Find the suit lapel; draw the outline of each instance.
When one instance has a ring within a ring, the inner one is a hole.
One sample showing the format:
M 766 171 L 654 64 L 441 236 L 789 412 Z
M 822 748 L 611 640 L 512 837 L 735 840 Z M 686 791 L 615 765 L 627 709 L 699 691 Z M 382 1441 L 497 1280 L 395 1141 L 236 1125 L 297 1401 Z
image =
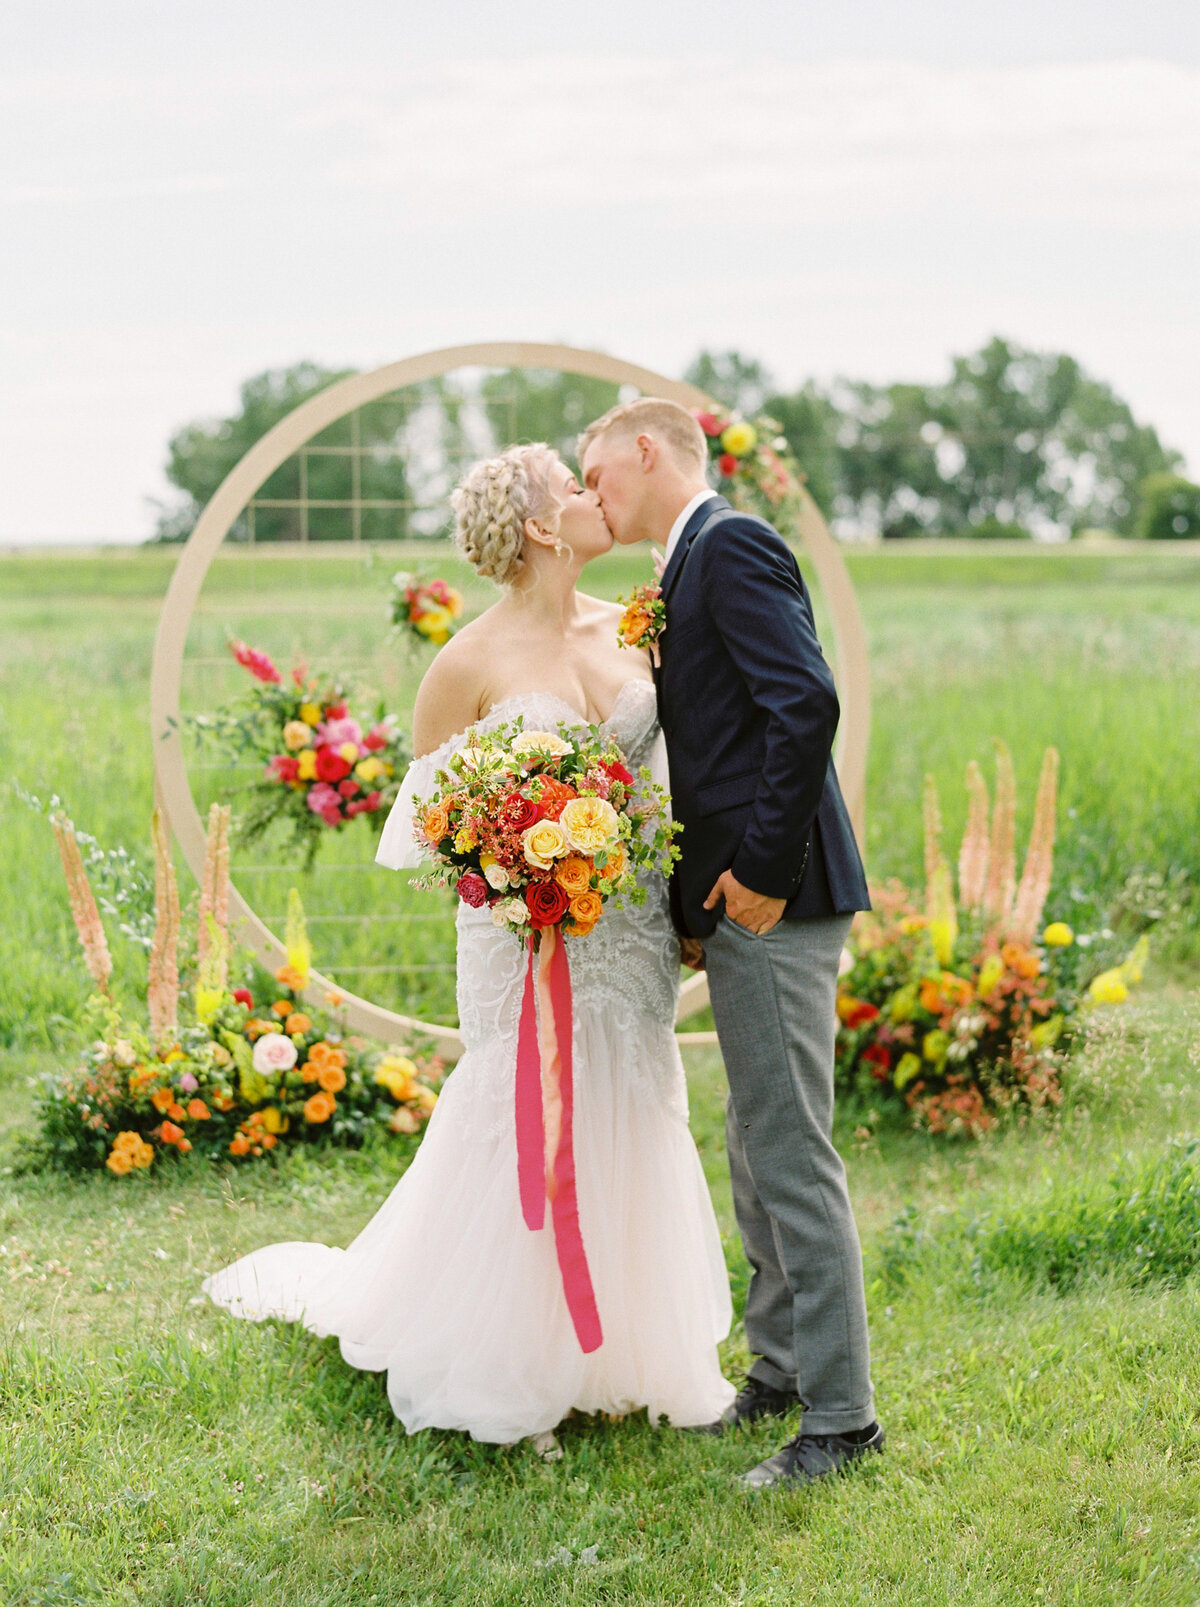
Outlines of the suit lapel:
M 665 604 L 677 580 L 694 537 L 714 513 L 731 507 L 727 500 L 715 493 L 694 511 L 684 528 L 664 572 L 660 583 L 662 599 Z

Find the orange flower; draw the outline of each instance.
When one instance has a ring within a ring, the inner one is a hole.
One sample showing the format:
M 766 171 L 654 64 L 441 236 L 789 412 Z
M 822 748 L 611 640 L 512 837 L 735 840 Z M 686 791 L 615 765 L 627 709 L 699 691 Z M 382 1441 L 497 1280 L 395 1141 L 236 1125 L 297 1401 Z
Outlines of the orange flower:
M 177 1146 L 180 1152 L 184 1154 L 190 1152 L 193 1147 L 191 1143 L 186 1137 L 182 1137 L 178 1142 Z
M 299 1068 L 300 1076 L 304 1082 L 309 1083 L 317 1081 L 319 1074 L 319 1067 L 311 1060 L 305 1060 Z
M 306 977 L 290 964 L 285 964 L 274 973 L 275 980 L 283 986 L 294 992 L 301 992 L 306 984 Z
M 164 1143 L 175 1144 L 182 1148 L 185 1141 L 184 1131 L 172 1121 L 166 1120 L 161 1124 L 160 1137 Z
M 231 1141 L 229 1147 L 231 1153 L 236 1156 L 244 1155 L 249 1151 L 250 1145 L 248 1137 L 243 1132 L 238 1132 Z
M 268 1150 L 276 1146 L 278 1141 L 275 1134 L 268 1132 L 262 1135 L 261 1142 L 263 1149 Z
M 189 1101 L 187 1108 L 187 1115 L 194 1120 L 203 1120 L 210 1119 L 210 1111 L 204 1101 L 198 1098 L 194 1098 Z
M 261 1020 L 256 1018 L 249 1018 L 244 1025 L 243 1030 L 246 1037 L 252 1042 L 267 1032 L 275 1030 L 276 1026 L 275 1022 Z
M 172 1101 L 166 1108 L 166 1113 L 174 1123 L 186 1119 L 186 1113 L 183 1107 L 177 1102 Z
M 554 877 L 570 898 L 574 899 L 588 892 L 594 868 L 590 860 L 579 854 L 571 854 L 558 861 L 555 867 Z
M 169 1088 L 158 1088 L 151 1096 L 151 1102 L 159 1113 L 166 1113 L 168 1109 L 174 1102 L 174 1092 Z
M 1026 980 L 1031 980 L 1039 975 L 1041 967 L 1038 956 L 1020 944 L 1010 942 L 1003 945 L 1001 949 L 1001 957 L 1007 967 L 1016 974 Z
M 326 1041 L 322 1040 L 310 1047 L 308 1057 L 319 1069 L 325 1066 L 335 1066 L 339 1068 L 345 1068 L 347 1061 L 347 1057 L 344 1051 Z
M 425 836 L 431 843 L 436 844 L 446 836 L 449 829 L 449 816 L 445 807 L 439 804 L 431 804 L 426 809 L 423 818 L 422 825 Z
M 133 1160 L 131 1154 L 126 1150 L 114 1149 L 107 1157 L 105 1164 L 115 1175 L 126 1175 L 133 1167 Z
M 331 1095 L 346 1087 L 346 1073 L 341 1067 L 333 1065 L 325 1065 L 319 1070 L 317 1080 L 321 1088 Z
M 321 1091 L 311 1096 L 304 1104 L 304 1114 L 307 1121 L 314 1124 L 324 1122 L 328 1120 L 336 1108 L 336 1103 L 331 1094 L 325 1091 Z
M 213 1107 L 219 1111 L 226 1112 L 233 1108 L 235 1102 L 231 1093 L 227 1091 L 221 1091 L 220 1093 L 210 1096 Z
M 340 1006 L 345 1000 L 345 995 L 335 990 L 331 990 L 326 993 L 326 1002 L 329 1006 L 334 1007 Z
M 282 1019 L 288 1017 L 292 1012 L 292 1004 L 287 1000 L 279 1000 L 274 1003 L 272 1007 L 273 1013 Z
M 247 1129 L 252 1129 L 265 1125 L 266 1118 L 263 1110 L 257 1110 L 252 1112 L 244 1126 Z
M 597 891 L 587 891 L 572 899 L 569 907 L 576 935 L 586 935 L 595 927 L 603 911 L 603 899 Z
M 308 1032 L 312 1025 L 311 1019 L 305 1014 L 301 1012 L 293 1012 L 287 1016 L 284 1025 L 284 1030 L 288 1035 L 296 1033 L 303 1034 Z

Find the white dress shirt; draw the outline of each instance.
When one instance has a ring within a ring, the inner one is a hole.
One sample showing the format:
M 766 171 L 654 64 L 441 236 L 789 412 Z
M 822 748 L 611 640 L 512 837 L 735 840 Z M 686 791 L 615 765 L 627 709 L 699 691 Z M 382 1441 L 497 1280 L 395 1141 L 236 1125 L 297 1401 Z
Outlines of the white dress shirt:
M 705 503 L 715 497 L 717 493 L 708 488 L 694 496 L 679 513 L 670 531 L 665 549 L 664 564 L 668 563 L 688 522 L 696 511 Z

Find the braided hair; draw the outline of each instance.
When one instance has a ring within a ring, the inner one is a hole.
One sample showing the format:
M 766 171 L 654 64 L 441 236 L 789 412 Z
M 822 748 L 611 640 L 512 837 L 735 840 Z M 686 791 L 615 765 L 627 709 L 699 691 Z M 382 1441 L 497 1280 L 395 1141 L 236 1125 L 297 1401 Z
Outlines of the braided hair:
M 545 520 L 561 511 L 560 504 L 549 488 L 549 472 L 559 455 L 544 442 L 510 448 L 496 457 L 475 463 L 449 498 L 457 521 L 455 535 L 457 548 L 481 576 L 493 579 L 499 587 L 512 587 L 524 568 L 525 523 L 527 519 Z

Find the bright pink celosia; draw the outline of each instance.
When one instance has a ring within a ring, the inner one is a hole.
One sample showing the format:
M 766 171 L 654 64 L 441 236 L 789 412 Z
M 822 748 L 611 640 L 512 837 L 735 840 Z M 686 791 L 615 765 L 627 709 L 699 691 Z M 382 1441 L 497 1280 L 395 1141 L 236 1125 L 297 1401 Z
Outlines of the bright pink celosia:
M 248 670 L 258 679 L 266 683 L 278 683 L 282 681 L 281 674 L 267 655 L 238 640 L 232 640 L 229 645 L 239 665 Z

